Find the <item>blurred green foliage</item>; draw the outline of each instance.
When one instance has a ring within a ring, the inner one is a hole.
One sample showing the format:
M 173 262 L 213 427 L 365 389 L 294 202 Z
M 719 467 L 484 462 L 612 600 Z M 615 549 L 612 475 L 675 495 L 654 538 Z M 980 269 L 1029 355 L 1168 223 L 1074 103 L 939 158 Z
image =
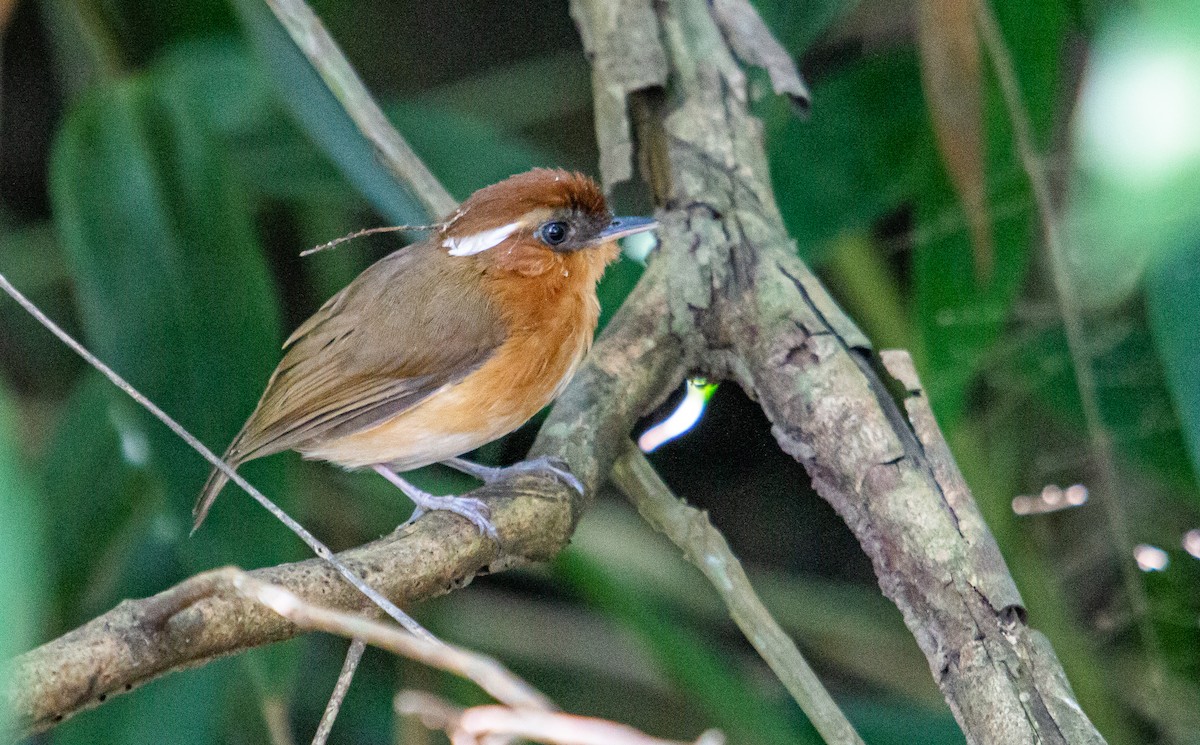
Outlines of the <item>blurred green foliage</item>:
M 36 490 L 20 457 L 13 405 L 4 397 L 0 397 L 0 627 L 6 631 L 0 637 L 0 660 L 6 660 L 25 649 L 40 636 L 45 600 L 37 585 L 37 579 L 45 574 L 42 528 L 45 518 L 41 512 Z M 8 713 L 0 709 L 0 731 L 4 728 Z
M 879 345 L 911 349 L 946 433 L 1023 591 L 1033 625 L 1049 634 L 1085 708 L 1114 745 L 1197 742 L 1200 684 L 1200 562 L 1185 550 L 1186 531 L 1200 529 L 1200 211 L 1194 198 L 1200 168 L 1200 12 L 1186 0 L 1140 9 L 1086 1 L 993 3 L 1020 85 L 1037 155 L 1051 176 L 1068 267 L 1064 297 L 1050 277 L 1042 224 L 994 69 L 984 60 L 982 169 L 994 249 L 992 273 L 979 274 L 968 228 L 933 131 L 908 6 L 881 2 L 757 0 L 763 17 L 803 65 L 813 89 L 813 114 L 800 120 L 753 75 L 780 207 L 800 251 Z M 366 240 L 302 261 L 298 251 L 363 226 L 424 221 L 412 197 L 393 182 L 263 4 L 254 0 L 154 4 L 130 0 L 35 0 L 21 4 L 6 33 L 0 166 L 0 271 L 211 447 L 222 448 L 251 410 L 289 330 L 375 258 L 397 247 L 394 239 Z M 7 302 L 0 302 L 0 626 L 3 657 L 67 631 L 126 598 L 151 594 L 199 570 L 228 563 L 255 567 L 303 557 L 299 544 L 241 494 L 226 492 L 200 535 L 187 540 L 188 509 L 206 474 L 203 462 Z M 735 742 L 820 742 L 693 572 L 615 500 L 588 517 L 573 548 L 548 568 L 500 575 L 419 610 L 422 620 L 459 643 L 499 656 L 567 707 L 681 738 L 718 726 Z M 777 451 L 760 411 L 731 386 L 722 386 L 697 430 L 652 456 L 668 482 L 711 513 L 870 745 L 963 742 L 898 614 L 877 595 L 868 564 L 835 514 L 809 490 L 802 470 Z M 565 7 L 556 2 L 423 4 L 325 0 L 314 4 L 404 135 L 456 197 L 536 164 L 595 170 L 588 69 Z M 55 728 L 45 742 L 264 742 L 263 701 L 283 702 L 298 741 L 314 730 L 345 644 L 308 638 L 162 679 Z M 383 534 L 404 517 L 402 502 L 380 480 L 302 463 L 290 453 L 248 465 L 246 475 L 337 548 Z M 393 742 L 390 698 L 399 687 L 431 688 L 467 704 L 479 691 L 370 652 L 334 732 L 333 743 Z M 1092 490 L 1085 506 L 1018 516 L 1012 499 L 1079 482 Z M 642 270 L 628 258 L 609 272 L 600 291 L 607 320 Z M 532 436 L 529 427 L 480 452 L 486 460 L 519 459 Z M 1136 544 L 1166 551 L 1164 570 L 1141 573 L 1133 562 Z M 430 468 L 415 478 L 435 491 L 462 490 L 462 478 Z M 1069 345 L 1063 303 L 1082 314 Z

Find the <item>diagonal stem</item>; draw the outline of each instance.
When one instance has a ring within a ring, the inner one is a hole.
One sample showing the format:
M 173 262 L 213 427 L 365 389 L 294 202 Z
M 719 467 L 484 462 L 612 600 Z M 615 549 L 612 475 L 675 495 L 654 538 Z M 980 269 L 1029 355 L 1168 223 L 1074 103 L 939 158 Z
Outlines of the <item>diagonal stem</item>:
M 1095 490 L 1117 547 L 1122 581 L 1135 618 L 1139 634 L 1153 663 L 1152 685 L 1160 686 L 1164 676 L 1159 664 L 1161 644 L 1149 616 L 1149 600 L 1131 558 L 1134 544 L 1127 516 L 1118 494 L 1119 484 L 1113 440 L 1100 407 L 1097 381 L 1087 349 L 1085 322 L 1081 308 L 1076 301 L 1067 255 L 1067 245 L 1043 160 L 1037 151 L 1030 119 L 1016 74 L 1015 66 L 994 13 L 988 0 L 975 0 L 976 21 L 983 44 L 992 62 L 1012 127 L 1014 143 L 1027 176 L 1037 209 L 1051 270 L 1052 280 L 1084 415 L 1086 431 L 1102 487 Z
M 755 591 L 740 563 L 723 536 L 709 520 L 706 513 L 691 506 L 673 494 L 642 453 L 632 444 L 613 466 L 612 480 L 654 529 L 664 534 L 683 551 L 685 558 L 703 572 L 716 590 L 739 628 L 791 694 L 814 726 L 829 745 L 864 745 L 862 740 L 791 639 L 772 616 Z
M 342 669 L 312 741 L 312 745 L 325 745 L 359 665 L 366 646 L 365 642 L 360 638 L 354 638 L 349 646 Z

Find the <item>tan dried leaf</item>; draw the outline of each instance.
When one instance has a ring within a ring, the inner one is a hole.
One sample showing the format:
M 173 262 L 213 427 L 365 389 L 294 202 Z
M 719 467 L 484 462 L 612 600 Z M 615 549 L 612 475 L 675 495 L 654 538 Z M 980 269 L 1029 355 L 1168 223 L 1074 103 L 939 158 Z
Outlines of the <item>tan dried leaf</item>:
M 990 278 L 994 261 L 992 238 L 986 191 L 982 102 L 982 83 L 980 45 L 975 31 L 972 0 L 917 0 L 917 23 L 923 85 L 940 151 L 966 216 L 974 250 L 976 275 L 981 281 Z

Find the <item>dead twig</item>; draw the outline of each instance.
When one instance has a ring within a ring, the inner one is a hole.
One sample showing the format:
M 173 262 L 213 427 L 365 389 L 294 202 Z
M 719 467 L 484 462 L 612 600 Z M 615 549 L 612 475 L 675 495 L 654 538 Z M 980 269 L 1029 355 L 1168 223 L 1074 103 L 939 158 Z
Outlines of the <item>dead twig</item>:
M 414 691 L 403 691 L 396 696 L 394 707 L 399 715 L 417 718 L 426 728 L 443 730 L 451 739 L 452 745 L 499 745 L 520 739 L 551 745 L 723 745 L 725 739 L 715 731 L 705 732 L 693 743 L 669 741 L 649 736 L 631 727 L 605 720 L 550 711 L 542 711 L 490 705 L 462 709 L 430 694 Z
M 674 495 L 639 450 L 632 446 L 614 465 L 612 477 L 614 483 L 634 505 L 649 524 L 683 550 L 685 558 L 703 572 L 722 599 L 735 623 L 788 690 L 828 745 L 862 745 L 862 740 L 801 654 L 796 645 L 770 614 L 757 595 L 740 563 L 721 534 L 710 522 L 706 513 L 691 506 Z
M 362 639 L 355 638 L 351 642 L 336 684 L 324 711 L 312 741 L 312 745 L 325 745 L 353 679 L 365 650 L 366 644 Z
M 426 639 L 366 617 L 316 605 L 307 601 L 283 587 L 262 581 L 250 574 L 234 568 L 225 568 L 206 573 L 212 580 L 210 586 L 216 591 L 230 589 L 268 608 L 302 629 L 308 631 L 321 631 L 338 635 L 383 649 L 440 670 L 471 680 L 495 699 L 513 708 L 552 711 L 555 707 L 546 697 L 495 660 L 455 646 Z

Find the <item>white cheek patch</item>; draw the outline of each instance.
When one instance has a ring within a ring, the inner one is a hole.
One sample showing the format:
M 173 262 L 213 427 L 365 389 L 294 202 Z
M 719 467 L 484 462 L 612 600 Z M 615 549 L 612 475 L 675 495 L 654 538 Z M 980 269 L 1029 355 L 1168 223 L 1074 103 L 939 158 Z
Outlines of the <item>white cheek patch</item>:
M 442 245 L 449 249 L 449 254 L 453 256 L 467 256 L 477 254 L 497 246 L 521 227 L 520 223 L 512 223 L 507 225 L 467 236 L 447 238 Z

